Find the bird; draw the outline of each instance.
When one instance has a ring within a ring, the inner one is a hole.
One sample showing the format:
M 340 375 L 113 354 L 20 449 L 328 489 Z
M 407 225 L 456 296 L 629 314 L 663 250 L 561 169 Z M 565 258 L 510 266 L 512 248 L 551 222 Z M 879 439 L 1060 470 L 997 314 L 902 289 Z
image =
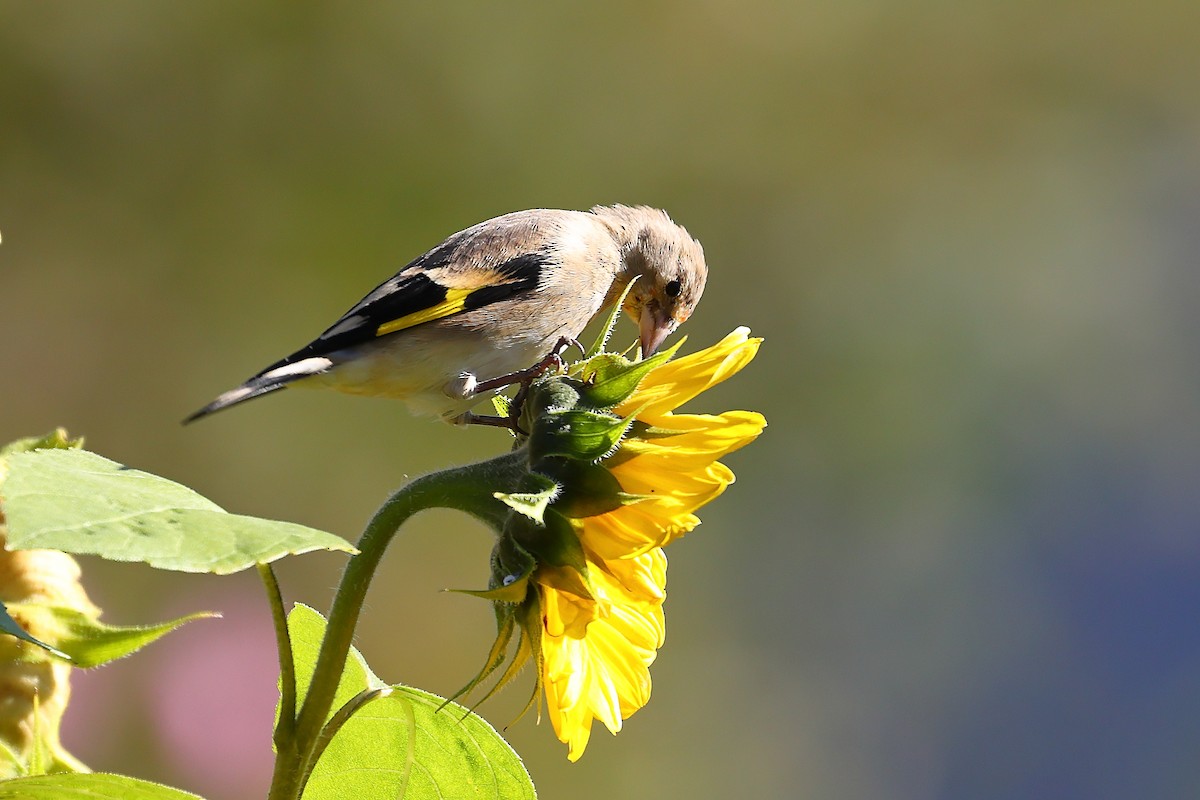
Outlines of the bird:
M 642 357 L 647 358 L 692 314 L 704 291 L 708 272 L 701 244 L 659 208 L 619 205 L 595 206 L 588 211 L 535 209 L 507 213 L 455 233 L 377 286 L 310 343 L 272 364 L 187 417 L 185 424 L 238 404 L 289 387 L 330 388 L 349 394 L 404 400 L 410 412 L 460 423 L 471 419 L 470 409 L 504 382 L 503 376 L 518 373 L 550 357 L 559 343 L 576 339 L 593 318 L 624 296 L 621 309 L 637 323 Z

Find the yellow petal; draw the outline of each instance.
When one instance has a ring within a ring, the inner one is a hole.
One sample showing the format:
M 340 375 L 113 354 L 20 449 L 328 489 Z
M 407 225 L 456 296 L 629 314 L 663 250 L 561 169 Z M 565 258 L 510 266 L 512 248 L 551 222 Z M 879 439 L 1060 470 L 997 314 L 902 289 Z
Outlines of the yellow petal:
M 582 636 L 555 635 L 546 630 L 542 637 L 542 681 L 547 701 L 547 711 L 559 739 L 568 744 L 568 759 L 577 760 L 586 748 L 593 720 L 600 720 L 613 734 L 619 731 L 624 720 L 649 701 L 651 685 L 649 667 L 665 637 L 665 623 L 660 602 L 664 593 L 666 558 L 659 549 L 642 556 L 615 563 L 589 560 L 589 573 L 598 604 L 606 613 L 591 620 Z M 644 584 L 650 584 L 655 591 L 647 599 Z M 554 595 L 555 590 L 543 587 L 543 598 Z
M 641 602 L 659 604 L 665 599 L 666 567 L 667 561 L 662 548 L 655 548 L 647 552 L 628 558 L 604 559 L 589 553 L 589 560 L 594 561 L 592 572 L 602 573 L 594 577 L 594 581 L 604 581 L 605 577 L 611 578 L 615 585 L 603 584 L 605 596 L 610 597 L 618 593 L 624 603 Z
M 584 519 L 579 538 L 587 548 L 605 559 L 622 559 L 640 555 L 655 547 L 660 547 L 692 530 L 700 520 L 690 513 L 676 513 L 653 499 L 616 509 L 612 512 Z
M 682 456 L 707 454 L 714 458 L 719 458 L 748 444 L 760 435 L 766 424 L 762 415 L 755 412 L 741 411 L 730 411 L 720 415 L 666 414 L 655 417 L 639 414 L 639 420 L 655 427 L 674 431 L 671 435 L 647 435 L 643 437 L 631 437 L 622 443 L 621 456 L 631 453 L 668 451 Z
M 669 412 L 711 387 L 723 381 L 739 371 L 755 357 L 762 338 L 748 338 L 749 328 L 739 327 L 720 342 L 705 349 L 667 362 L 651 371 L 634 393 L 616 408 L 618 414 L 628 414 L 643 406 L 643 413 L 653 415 Z
M 564 635 L 583 636 L 588 623 L 597 616 L 595 602 L 582 599 L 568 593 L 560 592 L 548 587 L 543 587 L 542 605 L 544 629 L 548 634 L 558 636 Z
M 652 500 L 637 504 L 644 511 L 656 508 L 672 517 L 692 512 L 719 496 L 729 484 L 734 483 L 734 474 L 721 462 L 711 462 L 702 467 L 687 469 L 680 465 L 678 473 L 670 468 L 674 464 L 668 459 L 645 456 L 613 469 L 612 473 L 625 492 L 651 496 Z

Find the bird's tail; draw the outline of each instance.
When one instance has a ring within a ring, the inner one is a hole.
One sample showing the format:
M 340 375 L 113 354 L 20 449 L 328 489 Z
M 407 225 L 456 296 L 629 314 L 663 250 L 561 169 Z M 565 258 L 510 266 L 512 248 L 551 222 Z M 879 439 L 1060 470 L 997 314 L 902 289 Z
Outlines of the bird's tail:
M 282 389 L 294 381 L 327 371 L 332 365 L 331 359 L 323 357 L 309 357 L 291 363 L 283 362 L 272 366 L 237 387 L 222 394 L 205 406 L 184 419 L 182 423 L 186 424 L 242 402 Z

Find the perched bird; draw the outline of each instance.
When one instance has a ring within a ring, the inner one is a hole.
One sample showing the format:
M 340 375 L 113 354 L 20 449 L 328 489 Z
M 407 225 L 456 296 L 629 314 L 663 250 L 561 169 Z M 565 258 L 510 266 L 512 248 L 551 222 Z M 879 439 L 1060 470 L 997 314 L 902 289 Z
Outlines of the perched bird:
M 704 290 L 707 270 L 701 245 L 663 211 L 651 207 L 597 206 L 588 212 L 539 209 L 514 212 L 478 224 L 453 235 L 374 289 L 310 344 L 271 365 L 185 419 L 185 423 L 287 386 L 333 388 L 346 393 L 402 399 L 414 413 L 437 415 L 452 422 L 481 399 L 480 384 L 525 369 L 545 358 L 562 338 L 576 339 L 591 319 L 616 301 L 633 280 L 622 309 L 638 323 L 643 356 L 648 356 L 692 313 Z

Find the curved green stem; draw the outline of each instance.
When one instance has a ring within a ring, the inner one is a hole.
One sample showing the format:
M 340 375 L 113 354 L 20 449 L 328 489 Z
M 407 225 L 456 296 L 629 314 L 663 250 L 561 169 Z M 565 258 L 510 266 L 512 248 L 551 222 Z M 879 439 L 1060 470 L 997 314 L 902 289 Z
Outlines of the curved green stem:
M 389 686 L 373 689 L 367 689 L 362 691 L 346 703 L 333 714 L 322 729 L 313 751 L 308 768 L 309 774 L 333 738 L 346 722 L 358 711 L 371 702 L 391 695 L 394 690 Z M 414 738 L 410 733 L 408 740 L 408 745 L 411 751 Z M 303 783 L 307 783 L 308 774 L 303 779 Z
M 280 668 L 280 693 L 279 718 L 274 736 L 277 747 L 281 740 L 289 740 L 293 735 L 295 722 L 296 700 L 296 679 L 293 653 L 287 623 L 287 615 L 279 585 L 272 567 L 267 563 L 257 563 L 257 568 L 266 588 L 275 629 Z
M 269 800 L 298 800 L 313 766 L 317 747 L 343 671 L 369 584 L 389 543 L 402 524 L 419 511 L 437 507 L 455 508 L 471 514 L 499 529 L 508 508 L 493 497 L 493 492 L 511 490 L 525 473 L 524 453 L 516 451 L 492 460 L 432 474 L 418 478 L 391 496 L 369 522 L 358 544 L 359 553 L 349 559 L 330 611 L 326 632 L 304 700 L 296 716 L 293 734 L 288 741 L 277 741 L 277 756 Z

